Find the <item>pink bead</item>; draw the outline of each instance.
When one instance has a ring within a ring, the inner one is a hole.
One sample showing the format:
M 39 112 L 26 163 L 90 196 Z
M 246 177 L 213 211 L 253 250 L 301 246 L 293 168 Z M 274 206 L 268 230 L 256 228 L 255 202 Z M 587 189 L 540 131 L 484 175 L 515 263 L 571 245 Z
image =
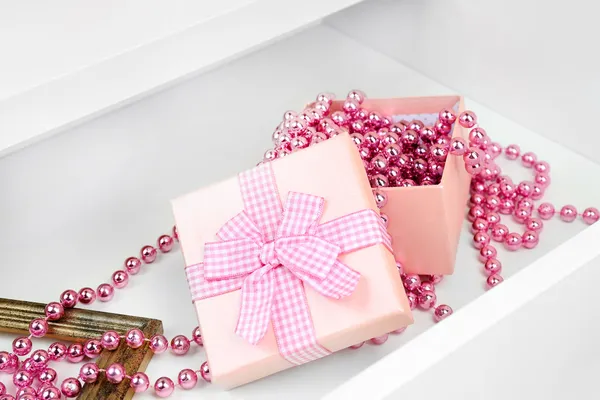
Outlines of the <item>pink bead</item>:
M 478 146 L 482 144 L 487 136 L 487 135 L 486 131 L 482 128 L 478 127 L 474 127 L 469 133 L 469 140 L 470 144 Z
M 364 341 L 362 342 L 361 342 L 357 344 L 350 346 L 350 349 L 358 349 L 362 347 L 365 343 Z
M 379 209 L 383 208 L 387 203 L 387 196 L 384 191 L 379 190 L 375 190 L 373 193 L 376 204 Z
M 157 255 L 157 251 L 153 246 L 147 245 L 140 250 L 140 253 L 142 261 L 147 264 L 153 263 L 156 259 Z
M 51 368 L 47 368 L 42 371 L 38 377 L 38 378 L 42 383 L 46 383 L 50 384 L 54 382 L 55 381 L 57 376 L 57 372 L 53 369 Z
M 366 98 L 366 96 L 364 92 L 360 90 L 352 90 L 347 94 L 347 99 L 351 99 L 356 101 L 358 104 L 362 104 L 363 102 Z
M 486 233 L 481 231 L 474 234 L 473 241 L 475 248 L 480 249 L 489 244 L 490 242 L 490 236 Z
M 34 376 L 29 372 L 25 370 L 21 370 L 16 372 L 13 377 L 13 382 L 16 387 L 21 388 L 29 386 L 33 383 Z
M 480 206 L 474 206 L 470 208 L 468 215 L 468 220 L 471 222 L 475 221 L 475 219 L 480 217 L 484 217 L 485 213 L 485 210 Z
M 389 333 L 396 334 L 400 334 L 404 332 L 405 330 L 406 332 L 407 327 L 404 327 L 397 329 Z
M 441 135 L 449 135 L 452 129 L 451 125 L 438 121 L 435 125 L 434 127 L 437 133 Z
M 132 329 L 127 332 L 127 333 L 125 337 L 125 340 L 128 346 L 135 349 L 141 347 L 144 343 L 144 335 L 142 331 L 138 329 Z
M 434 314 L 434 321 L 439 322 L 444 319 L 451 315 L 453 311 L 451 307 L 447 305 L 441 305 L 437 307 L 436 308 Z
M 488 259 L 495 258 L 497 254 L 497 251 L 495 247 L 491 245 L 486 245 L 480 249 L 480 255 L 479 259 L 483 262 L 487 261 Z
M 459 115 L 458 120 L 459 123 L 462 127 L 467 128 L 471 128 L 476 124 L 477 120 L 476 116 L 473 112 L 469 111 L 464 111 Z
M 531 217 L 527 219 L 525 223 L 527 230 L 538 232 L 540 232 L 543 228 L 543 223 L 541 219 Z
M 487 230 L 489 226 L 487 219 L 483 218 L 478 218 L 473 222 L 472 227 L 473 232 L 483 231 L 483 232 L 487 231 Z
M 525 196 L 525 197 L 529 196 L 532 192 L 533 182 L 523 181 L 518 184 L 516 191 L 518 195 Z
M 487 215 L 487 220 L 489 227 L 491 227 L 496 224 L 500 222 L 500 217 L 498 213 L 494 212 L 488 212 Z
M 86 363 L 80 368 L 79 377 L 86 383 L 94 383 L 98 379 L 100 371 L 98 366 L 94 363 Z
M 505 150 L 506 157 L 510 160 L 514 160 L 517 159 L 520 155 L 520 150 L 519 146 L 515 144 L 511 144 L 506 147 Z
M 533 167 L 534 163 L 536 162 L 537 158 L 535 154 L 531 152 L 527 152 L 523 154 L 521 158 L 523 166 L 529 168 Z
M 172 237 L 168 235 L 162 235 L 158 238 L 157 243 L 157 245 L 161 252 L 166 253 L 170 252 L 172 250 L 174 243 L 174 241 Z
M 439 114 L 439 120 L 444 123 L 450 125 L 454 123 L 456 119 L 456 116 L 452 110 L 448 109 L 443 109 Z
M 499 143 L 495 142 L 491 142 L 489 148 L 488 148 L 491 155 L 494 159 L 498 157 L 502 152 L 502 147 Z
M 96 299 L 96 294 L 94 290 L 88 287 L 85 287 L 80 290 L 78 294 L 78 301 L 83 304 L 88 305 L 93 303 Z
M 389 182 L 388 178 L 384 175 L 380 174 L 375 174 L 371 179 L 371 186 L 374 188 L 383 187 L 387 187 L 389 186 Z
M 127 273 L 128 272 L 121 270 L 119 270 L 114 272 L 111 279 L 114 286 L 115 287 L 121 289 L 119 288 L 123 288 L 128 285 L 129 277 Z
M 61 386 L 61 390 L 62 394 L 68 398 L 75 398 L 80 394 L 81 390 L 81 383 L 77 379 L 73 378 L 67 378 L 62 382 Z
M 168 347 L 168 341 L 166 337 L 162 335 L 154 335 L 150 340 L 150 348 L 155 354 L 159 354 L 165 352 Z
M 171 349 L 174 354 L 179 355 L 184 355 L 189 351 L 190 347 L 190 341 L 183 335 L 178 335 L 173 338 L 171 342 Z
M 32 349 L 32 344 L 31 340 L 27 337 L 20 337 L 16 339 L 15 339 L 12 344 L 12 348 L 14 353 L 19 356 L 24 356 L 28 354 L 29 354 Z
M 541 186 L 537 184 L 534 184 L 532 188 L 532 192 L 531 197 L 533 200 L 538 200 L 542 198 L 544 194 L 544 187 Z
M 571 205 L 566 205 L 561 208 L 560 215 L 561 220 L 565 222 L 571 222 L 575 220 L 577 216 L 577 212 L 575 207 Z
M 385 335 L 380 335 L 382 336 L 375 337 L 370 340 L 371 342 L 372 343 L 376 345 L 380 345 L 384 343 L 388 340 L 389 336 L 388 334 L 383 334 Z
M 16 395 L 17 400 L 23 400 L 23 397 L 28 400 L 30 399 L 35 400 L 37 399 L 37 392 L 35 388 L 31 386 L 21 388 L 17 390 L 15 395 Z M 32 396 L 31 398 L 25 397 L 27 396 Z
M 35 319 L 30 323 L 29 328 L 29 333 L 34 337 L 39 338 L 44 336 L 48 331 L 48 324 L 46 320 L 44 319 Z
M 548 163 L 544 161 L 539 161 L 534 163 L 534 170 L 539 173 L 546 173 L 546 174 L 550 172 L 550 167 Z
M 538 213 L 541 219 L 546 220 L 547 220 L 553 217 L 555 213 L 555 209 L 553 205 L 550 203 L 543 203 L 539 205 L 538 209 Z
M 140 271 L 142 264 L 142 263 L 139 258 L 135 257 L 130 257 L 125 260 L 125 261 L 124 265 L 127 272 L 132 275 L 136 275 Z
M 457 156 L 463 156 L 467 150 L 468 145 L 467 147 L 466 141 L 462 138 L 458 137 L 456 137 L 451 140 L 450 147 L 450 154 Z
M 110 301 L 114 296 L 114 288 L 109 284 L 105 283 L 98 286 L 97 291 L 98 300 L 105 302 Z
M 108 381 L 112 383 L 117 384 L 121 382 L 124 379 L 125 375 L 125 369 L 122 364 L 116 363 L 112 363 L 106 370 L 105 374 Z
M 134 391 L 136 393 L 140 393 L 144 392 L 149 388 L 150 382 L 148 377 L 145 373 L 141 372 L 137 372 L 131 377 L 130 386 Z
M 503 242 L 509 231 L 507 226 L 503 224 L 497 224 L 491 228 L 491 236 L 495 241 L 499 242 Z
M 371 164 L 374 170 L 378 172 L 383 172 L 387 169 L 388 165 L 388 162 L 384 156 L 380 154 L 378 154 L 371 160 Z
M 201 366 L 201 368 L 200 369 L 202 378 L 207 382 L 211 382 L 212 377 L 211 374 L 208 362 L 205 361 Z
M 430 309 L 435 306 L 435 305 L 437 299 L 436 294 L 432 291 L 423 291 L 418 297 L 418 303 L 419 307 L 426 310 Z
M 419 139 L 418 135 L 414 130 L 408 129 L 401 134 L 401 140 L 402 144 L 406 146 L 410 146 L 418 144 Z
M 532 248 L 536 247 L 539 242 L 539 236 L 537 232 L 535 231 L 527 231 L 523 234 L 522 239 L 522 246 L 528 249 L 532 249 Z
M 156 382 L 154 386 L 155 393 L 158 397 L 165 398 L 169 396 L 173 393 L 175 387 L 174 383 L 170 378 L 166 377 L 160 377 Z
M 430 280 L 434 285 L 437 284 L 442 281 L 444 276 L 443 275 L 435 274 L 434 275 L 430 275 L 429 278 Z
M 541 187 L 545 188 L 548 187 L 551 182 L 550 176 L 544 173 L 537 173 L 535 177 L 534 182 Z
M 505 248 L 511 251 L 515 251 L 519 249 L 521 247 L 522 243 L 522 238 L 520 234 L 513 232 L 507 234 L 504 240 Z
M 6 372 L 6 368 L 7 369 L 12 366 L 11 365 L 11 360 L 10 355 L 8 352 L 4 351 L 0 351 L 0 372 Z
M 359 109 L 360 107 L 360 103 L 354 99 L 346 99 L 343 104 L 343 110 L 347 113 L 351 115 L 355 114 Z
M 435 129 L 431 127 L 425 127 L 420 131 L 420 135 L 422 139 L 422 140 L 427 141 L 433 142 L 437 137 L 437 133 Z
M 414 274 L 410 274 L 409 276 L 408 274 L 404 280 L 404 286 L 408 291 L 412 291 L 418 289 L 421 284 L 421 280 L 419 276 L 419 275 Z
M 115 331 L 107 331 L 102 335 L 100 344 L 104 348 L 111 351 L 117 349 L 120 343 L 120 335 Z
M 589 207 L 584 210 L 582 214 L 582 218 L 585 223 L 590 225 L 595 223 L 600 219 L 600 215 L 599 210 L 593 207 Z
M 50 360 L 55 361 L 61 361 L 65 359 L 67 355 L 67 346 L 61 343 L 57 342 L 51 344 L 48 349 L 48 356 Z
M 530 212 L 534 211 L 533 210 L 534 203 L 532 199 L 527 198 L 523 198 L 518 202 L 517 207 L 521 208 L 525 208 L 531 211 Z
M 197 345 L 201 346 L 203 345 L 203 341 L 200 328 L 199 327 L 195 327 L 192 333 L 192 339 Z
M 93 359 L 99 356 L 103 349 L 100 341 L 95 339 L 91 339 L 91 340 L 86 341 L 84 345 L 84 353 L 88 358 Z
M 502 265 L 500 261 L 494 258 L 490 258 L 485 262 L 484 266 L 485 272 L 489 275 L 495 274 L 500 272 L 502 268 Z
M 60 303 L 56 302 L 50 302 L 45 308 L 45 314 L 48 318 L 50 320 L 59 320 L 64 314 L 64 308 Z
M 84 356 L 85 356 L 82 345 L 78 343 L 73 343 L 68 347 L 67 352 L 67 360 L 72 363 L 77 363 L 83 360 Z
M 514 219 L 518 222 L 522 224 L 531 216 L 531 212 L 530 209 L 523 207 L 519 207 L 521 208 L 516 209 L 514 215 Z
M 277 154 L 276 150 L 272 149 L 267 149 L 269 150 L 266 150 L 263 156 L 263 161 L 266 162 L 272 161 L 277 158 Z
M 501 275 L 497 274 L 493 274 L 488 277 L 486 281 L 488 288 L 492 288 L 503 282 L 503 279 Z
M 178 373 L 178 383 L 182 388 L 187 390 L 192 389 L 197 385 L 198 379 L 196 372 L 191 369 L 184 369 Z
M 48 386 L 43 389 L 40 394 L 39 397 L 40 400 L 56 400 L 61 398 L 61 390 L 56 387 L 52 386 Z
M 32 363 L 35 368 L 38 368 L 46 366 L 49 361 L 49 357 L 47 352 L 45 350 L 39 349 L 32 353 L 31 359 Z
M 424 281 L 426 282 L 422 282 L 422 283 L 418 290 L 420 294 L 426 291 L 430 291 L 435 292 L 435 286 L 433 282 L 429 281 Z
M 0 383 L 0 396 L 5 394 L 6 393 L 6 389 L 5 385 L 1 382 Z
M 481 163 L 483 158 L 483 152 L 480 150 L 476 148 L 471 147 L 464 153 L 463 158 L 466 165 L 475 165 Z
M 430 150 L 431 156 L 434 159 L 438 161 L 445 161 L 448 155 L 448 153 L 447 149 L 443 147 L 444 146 L 437 144 L 435 144 L 431 146 Z
M 407 296 L 411 310 L 416 308 L 416 307 L 418 304 L 418 300 L 417 295 L 413 292 L 409 292 L 408 291 Z
M 474 163 L 476 164 L 465 164 L 465 169 L 470 175 L 474 176 L 478 174 L 484 170 L 484 166 L 483 165 L 479 163 Z
M 63 306 L 65 308 L 71 308 L 75 306 L 77 302 L 78 296 L 77 292 L 73 290 L 66 290 L 61 294 L 60 298 L 60 302 Z

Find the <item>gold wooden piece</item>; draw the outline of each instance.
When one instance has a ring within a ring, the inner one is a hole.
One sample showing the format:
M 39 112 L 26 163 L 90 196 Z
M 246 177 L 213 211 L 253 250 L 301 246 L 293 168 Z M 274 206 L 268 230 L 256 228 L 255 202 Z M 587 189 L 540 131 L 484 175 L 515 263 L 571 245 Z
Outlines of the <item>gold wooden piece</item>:
M 123 336 L 129 329 L 138 328 L 143 332 L 146 338 L 163 333 L 162 321 L 146 318 L 80 309 L 65 310 L 65 316 L 56 322 L 49 321 L 49 331 L 46 337 L 67 341 L 82 342 L 88 339 L 99 339 L 103 333 L 109 330 L 114 330 Z M 0 298 L 0 332 L 6 332 L 28 336 L 28 327 L 31 320 L 44 317 L 45 304 Z M 119 347 L 113 351 L 104 350 L 96 361 L 100 368 L 106 368 L 113 363 L 122 363 L 128 375 L 145 370 L 153 355 L 148 342 L 138 349 L 130 349 L 123 340 Z M 125 379 L 122 383 L 115 385 L 107 381 L 103 373 L 100 378 L 95 384 L 86 384 L 78 398 L 84 400 L 96 400 L 100 399 L 113 400 L 131 399 L 135 393 L 129 387 L 129 380 Z

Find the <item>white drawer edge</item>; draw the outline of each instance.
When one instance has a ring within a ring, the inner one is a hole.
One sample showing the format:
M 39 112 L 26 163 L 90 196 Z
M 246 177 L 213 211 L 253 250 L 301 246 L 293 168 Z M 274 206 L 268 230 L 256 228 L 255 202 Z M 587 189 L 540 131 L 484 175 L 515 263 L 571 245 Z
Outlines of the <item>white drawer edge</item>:
M 326 16 L 357 3 L 362 0 L 330 0 L 326 2 L 318 0 L 291 1 L 273 0 L 259 0 L 220 16 L 201 22 L 186 29 L 45 83 L 0 102 L 0 157 L 61 131 L 160 90 L 238 57 L 291 33 L 319 22 Z
M 450 354 L 484 332 L 492 326 L 600 255 L 600 222 L 590 227 L 535 261 L 527 267 L 504 282 L 454 313 L 450 318 L 436 325 L 369 367 L 325 396 L 324 400 L 338 400 L 354 398 L 382 399 L 424 372 Z M 409 364 L 404 360 L 411 360 Z

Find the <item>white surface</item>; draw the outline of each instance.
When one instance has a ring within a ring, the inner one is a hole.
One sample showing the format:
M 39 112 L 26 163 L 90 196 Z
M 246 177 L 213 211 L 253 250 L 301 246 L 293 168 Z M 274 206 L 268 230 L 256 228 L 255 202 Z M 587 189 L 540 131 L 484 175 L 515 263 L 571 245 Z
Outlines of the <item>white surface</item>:
M 253 166 L 270 143 L 270 134 L 286 109 L 298 109 L 322 90 L 331 90 L 342 96 L 351 88 L 362 88 L 372 97 L 448 94 L 453 91 L 326 27 L 317 27 L 194 79 L 186 83 L 113 112 L 70 131 L 0 159 L 0 252 L 3 256 L 0 273 L 4 280 L 0 296 L 46 302 L 55 299 L 63 288 L 98 284 L 106 280 L 125 258 L 169 229 L 172 222 L 169 199 Z M 360 351 L 344 351 L 317 362 L 295 368 L 226 393 L 212 387 L 179 393 L 177 398 L 248 399 L 319 399 L 397 348 L 418 346 L 418 341 L 409 341 L 433 325 L 430 315 L 416 311 L 416 325 L 381 346 L 364 346 Z M 190 331 L 196 323 L 179 253 L 165 257 L 133 278 L 129 288 L 119 291 L 110 304 L 95 303 L 93 308 L 163 319 L 167 336 Z M 600 203 L 600 193 L 589 188 L 589 178 L 576 172 L 585 170 L 591 175 L 600 173 L 600 166 L 574 154 L 474 102 L 467 100 L 491 135 L 503 144 L 517 140 L 524 149 L 532 149 L 551 163 L 553 184 L 547 199 L 560 204 L 571 201 L 579 208 Z M 465 230 L 458 257 L 457 273 L 438 287 L 439 300 L 459 309 L 482 294 L 484 278 L 469 242 L 470 234 Z M 541 244 L 536 250 L 501 255 L 508 278 L 583 229 L 584 224 L 547 223 Z M 187 357 L 158 356 L 147 370 L 152 376 L 175 375 L 181 367 L 198 367 L 204 358 L 200 350 Z M 426 362 L 437 360 L 426 348 L 419 348 Z M 11 337 L 0 337 L 0 348 L 8 348 Z M 591 292 L 585 301 L 596 302 L 599 295 Z M 32 283 L 38 290 L 24 290 L 26 282 Z M 470 326 L 478 327 L 478 318 L 469 318 Z M 444 323 L 435 328 L 443 331 Z
M 177 0 L 168 2 L 143 0 L 88 2 L 69 0 L 50 2 L 35 0 L 16 2 L 0 0 L 0 46 L 2 50 L 0 72 L 0 156 L 142 96 L 212 67 L 306 26 L 359 0 L 302 1 L 290 0 Z
M 497 1 L 459 0 L 378 0 L 360 4 L 331 17 L 327 23 L 361 42 L 386 54 L 436 80 L 463 93 L 526 127 L 600 162 L 600 138 L 582 115 L 597 115 L 600 104 L 600 59 L 597 41 L 600 36 L 600 26 L 596 21 L 600 8 L 600 3 L 586 0 L 562 1 L 513 0 Z

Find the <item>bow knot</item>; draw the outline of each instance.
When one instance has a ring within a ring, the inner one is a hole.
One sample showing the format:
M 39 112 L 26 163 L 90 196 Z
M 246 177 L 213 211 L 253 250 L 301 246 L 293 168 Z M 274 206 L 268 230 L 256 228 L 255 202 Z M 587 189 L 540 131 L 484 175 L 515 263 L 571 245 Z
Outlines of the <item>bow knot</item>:
M 269 241 L 263 245 L 260 251 L 259 258 L 263 265 L 271 265 L 276 266 L 281 264 L 277 256 L 276 249 L 276 241 Z

